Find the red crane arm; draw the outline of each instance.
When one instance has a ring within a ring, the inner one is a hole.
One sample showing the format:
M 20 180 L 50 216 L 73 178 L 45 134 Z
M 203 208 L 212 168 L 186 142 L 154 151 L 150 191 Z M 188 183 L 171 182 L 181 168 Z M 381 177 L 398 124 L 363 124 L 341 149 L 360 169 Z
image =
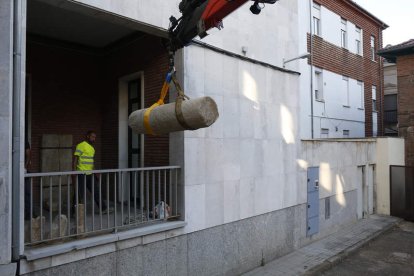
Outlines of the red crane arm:
M 224 0 L 210 0 L 207 5 L 201 17 L 205 30 L 206 31 L 214 27 L 216 27 L 221 23 L 222 19 L 237 9 L 244 4 L 250 0 L 236 0 L 232 1 Z
M 222 26 L 222 19 L 236 10 L 248 1 L 253 1 L 254 3 L 250 9 L 253 14 L 259 14 L 261 9 L 258 3 L 274 4 L 279 0 L 180 0 L 179 8 L 182 15 L 178 20 L 174 17 L 170 17 L 170 22 L 171 24 L 169 30 L 170 35 L 169 50 L 173 52 L 189 44 L 197 35 L 202 38 L 207 35 L 206 31 L 214 27 L 218 27 L 220 29 Z

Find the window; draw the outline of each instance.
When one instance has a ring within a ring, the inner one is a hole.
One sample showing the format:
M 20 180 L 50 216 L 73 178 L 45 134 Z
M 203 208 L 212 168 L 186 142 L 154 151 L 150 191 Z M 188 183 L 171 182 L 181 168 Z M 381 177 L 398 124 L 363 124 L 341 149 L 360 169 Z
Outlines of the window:
M 343 76 L 345 77 L 343 77 L 344 87 L 344 101 L 343 106 L 345 107 L 349 107 L 350 105 L 349 85 L 349 81 L 348 77 Z
M 327 197 L 325 199 L 325 219 L 329 219 L 330 217 L 330 199 L 331 198 Z
M 376 94 L 376 86 L 372 86 L 372 110 L 373 112 L 377 112 Z
M 372 134 L 375 138 L 378 134 L 378 114 L 377 112 L 373 112 L 372 115 L 372 133 L 374 134 Z
M 321 138 L 329 138 L 329 129 L 325 128 L 321 128 Z
M 320 5 L 314 2 L 313 4 L 313 8 L 317 9 L 315 10 L 320 10 L 321 6 L 320 8 Z
M 321 12 L 321 8 L 319 4 L 313 3 L 313 12 L 312 10 L 313 16 L 313 34 L 316 35 L 321 36 Z
M 362 109 L 364 109 L 364 89 L 363 82 L 359 81 L 358 80 L 357 84 L 359 88 L 360 98 L 360 104 L 359 108 Z
M 362 32 L 361 28 L 357 27 L 356 28 L 356 52 L 358 55 L 362 55 Z
M 347 21 L 345 19 L 341 19 L 341 47 L 346 48 L 347 48 Z
M 315 95 L 315 100 L 322 101 L 323 101 L 324 97 L 323 92 L 323 76 L 322 71 L 318 70 L 315 70 L 315 81 L 314 85 Z
M 370 43 L 371 47 L 370 45 L 371 49 L 371 60 L 375 61 L 375 55 L 376 57 L 375 48 L 375 37 L 373 36 L 371 36 L 371 41 Z
M 314 26 L 313 34 L 320 36 L 321 35 L 320 32 L 320 19 L 316 17 L 313 17 L 313 28 Z
M 348 130 L 343 130 L 343 138 L 349 138 L 350 134 L 350 131 Z

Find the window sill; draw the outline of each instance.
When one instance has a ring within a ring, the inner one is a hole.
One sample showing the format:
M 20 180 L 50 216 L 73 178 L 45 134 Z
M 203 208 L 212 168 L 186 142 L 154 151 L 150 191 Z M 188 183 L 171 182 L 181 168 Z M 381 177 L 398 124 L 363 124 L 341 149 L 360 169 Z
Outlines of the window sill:
M 148 235 L 160 233 L 180 228 L 186 227 L 186 222 L 182 221 L 174 221 L 170 222 L 164 222 L 139 228 L 137 228 L 112 234 L 108 234 L 94 237 L 81 239 L 59 244 L 47 246 L 41 248 L 25 249 L 24 256 L 27 261 L 31 261 L 63 254 L 75 251 L 79 251 L 104 245 L 113 244 L 117 242 L 125 241 L 130 239 L 148 236 Z M 95 254 L 85 254 L 85 258 L 93 257 L 101 254 L 101 250 L 96 250 Z M 112 247 L 112 252 L 117 251 L 119 247 L 117 244 Z M 130 243 L 137 247 L 141 243 Z M 53 267 L 53 259 L 51 262 Z M 145 244 L 142 241 L 141 244 Z M 111 252 L 105 252 L 106 254 Z
M 343 105 L 344 108 L 352 108 L 348 105 Z
M 358 108 L 358 110 L 362 110 L 362 111 L 366 109 L 362 108 Z
M 325 100 L 323 99 L 316 99 L 314 100 L 321 103 L 325 103 Z

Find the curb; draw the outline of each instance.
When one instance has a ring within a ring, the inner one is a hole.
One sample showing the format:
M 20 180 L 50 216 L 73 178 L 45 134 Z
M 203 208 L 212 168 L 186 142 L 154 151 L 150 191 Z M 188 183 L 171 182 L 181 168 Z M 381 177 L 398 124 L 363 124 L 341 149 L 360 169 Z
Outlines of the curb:
M 377 231 L 377 232 L 370 236 L 345 249 L 338 254 L 324 261 L 320 264 L 313 267 L 304 273 L 303 275 L 309 276 L 313 275 L 320 274 L 332 268 L 336 265 L 340 263 L 349 256 L 365 245 L 369 242 L 375 239 L 384 233 L 395 227 L 399 223 L 404 220 L 400 219 L 392 223 Z

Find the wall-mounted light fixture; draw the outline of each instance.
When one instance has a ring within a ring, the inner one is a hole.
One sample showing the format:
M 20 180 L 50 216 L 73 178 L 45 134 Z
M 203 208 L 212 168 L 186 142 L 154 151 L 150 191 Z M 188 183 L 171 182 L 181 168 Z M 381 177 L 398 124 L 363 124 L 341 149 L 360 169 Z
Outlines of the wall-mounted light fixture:
M 287 60 L 283 59 L 283 68 L 285 68 L 285 64 L 295 60 L 302 59 L 304 59 L 309 57 L 312 55 L 309 53 L 305 53 L 297 57 L 290 59 Z

